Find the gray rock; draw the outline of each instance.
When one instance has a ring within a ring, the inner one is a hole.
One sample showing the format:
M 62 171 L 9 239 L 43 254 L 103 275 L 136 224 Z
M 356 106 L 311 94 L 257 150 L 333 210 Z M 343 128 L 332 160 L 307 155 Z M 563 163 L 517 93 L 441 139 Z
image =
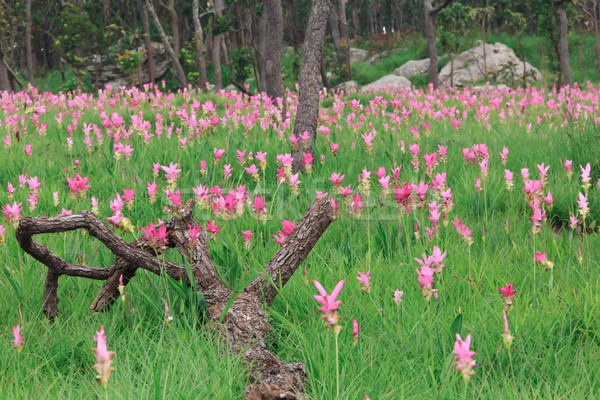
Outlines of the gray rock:
M 502 84 L 495 85 L 491 85 L 487 84 L 489 85 L 474 86 L 473 89 L 475 91 L 489 91 L 500 90 L 504 90 L 510 88 L 506 85 Z
M 351 91 L 356 90 L 359 88 L 359 84 L 355 81 L 354 80 L 350 80 L 350 81 L 343 82 L 338 85 L 337 84 L 337 88 L 345 91 Z
M 98 73 L 98 80 L 100 84 L 105 85 L 110 84 L 116 91 L 121 87 L 128 87 L 134 85 L 142 85 L 150 82 L 149 71 L 145 46 L 141 46 L 131 51 L 142 51 L 140 68 L 131 74 L 121 72 L 116 65 L 106 64 L 108 58 L 97 55 L 93 55 L 88 58 L 88 64 L 86 68 L 90 75 L 92 82 L 94 82 L 97 68 L 99 68 Z M 171 60 L 166 51 L 163 44 L 159 42 L 151 42 L 153 52 L 154 74 L 155 79 L 160 79 L 166 72 L 171 64 Z
M 404 77 L 399 76 L 395 75 L 386 75 L 378 80 L 367 85 L 362 87 L 361 92 L 374 91 L 390 88 L 411 88 L 411 82 Z
M 231 84 L 226 87 L 223 89 L 227 92 L 235 91 L 239 91 L 237 87 L 236 87 L 232 84 Z
M 409 61 L 393 71 L 392 73 L 395 75 L 402 76 L 406 78 L 411 78 L 415 76 L 425 74 L 429 72 L 430 61 L 429 58 L 419 60 L 413 60 Z
M 509 85 L 513 83 L 513 77 L 515 77 L 514 81 L 522 80 L 523 72 L 523 62 L 517 57 L 512 49 L 501 43 L 486 44 L 487 79 L 495 82 Z M 486 80 L 484 72 L 484 67 L 483 46 L 480 45 L 459 54 L 454 61 L 453 84 L 456 86 L 465 86 L 472 82 L 482 81 Z M 544 79 L 539 71 L 526 62 L 525 67 L 527 80 L 533 82 Z M 449 85 L 451 80 L 451 63 L 443 67 L 439 75 L 439 80 Z
M 291 46 L 286 46 L 282 48 L 282 56 L 289 56 L 293 54 L 294 54 L 294 48 Z
M 350 63 L 352 64 L 356 62 L 360 62 L 365 60 L 367 58 L 368 52 L 365 50 L 357 48 L 349 48 L 350 56 Z

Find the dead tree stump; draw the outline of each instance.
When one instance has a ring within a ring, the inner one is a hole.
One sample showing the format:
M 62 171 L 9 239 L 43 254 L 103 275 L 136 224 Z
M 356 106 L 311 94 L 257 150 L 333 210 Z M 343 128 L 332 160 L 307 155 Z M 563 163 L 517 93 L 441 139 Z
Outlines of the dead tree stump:
M 262 274 L 257 277 L 240 292 L 234 293 L 223 284 L 216 272 L 216 267 L 210 256 L 205 230 L 194 247 L 190 248 L 185 232 L 186 227 L 197 225 L 192 213 L 194 201 L 190 200 L 180 210 L 181 217 L 174 217 L 164 224 L 170 232 L 169 247 L 177 249 L 190 263 L 193 276 L 188 276 L 184 266 L 158 259 L 154 250 L 140 241 L 127 243 L 88 210 L 77 214 L 51 218 L 28 217 L 21 220 L 15 234 L 21 248 L 48 268 L 43 294 L 43 312 L 51 320 L 56 316 L 58 303 L 57 289 L 60 276 L 65 275 L 106 281 L 90 308 L 95 311 L 106 310 L 119 295 L 118 287 L 121 274 L 124 286 L 134 277 L 137 269 L 142 268 L 159 275 L 166 274 L 176 280 L 182 279 L 190 286 L 192 279 L 205 298 L 208 306 L 206 313 L 212 327 L 221 331 L 223 340 L 237 353 L 244 352 L 244 362 L 251 365 L 251 377 L 254 387 L 248 396 L 249 399 L 295 399 L 295 394 L 303 391 L 303 382 L 306 378 L 303 363 L 287 364 L 266 348 L 268 327 L 266 307 L 270 306 L 278 293 L 289 280 L 335 217 L 329 197 L 325 196 L 315 201 L 282 246 L 266 266 Z M 114 262 L 106 268 L 95 268 L 67 262 L 54 253 L 45 245 L 31 240 L 35 234 L 65 232 L 83 228 L 110 249 L 115 256 Z

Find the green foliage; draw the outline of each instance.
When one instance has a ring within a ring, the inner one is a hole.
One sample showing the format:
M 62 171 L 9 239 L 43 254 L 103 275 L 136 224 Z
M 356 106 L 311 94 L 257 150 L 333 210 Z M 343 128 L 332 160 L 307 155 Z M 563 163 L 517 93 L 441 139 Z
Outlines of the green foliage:
M 465 32 L 470 26 L 469 21 L 470 23 L 472 12 L 472 8 L 461 3 L 457 2 L 453 2 L 452 5 L 443 9 L 437 14 L 436 19 L 438 25 L 438 35 L 441 46 L 452 55 L 457 54 L 461 45 L 461 41 L 464 36 Z
M 253 72 L 252 67 L 252 58 L 251 49 L 247 47 L 242 48 L 236 48 L 231 50 L 231 60 L 236 79 L 239 83 L 243 83 L 251 76 Z

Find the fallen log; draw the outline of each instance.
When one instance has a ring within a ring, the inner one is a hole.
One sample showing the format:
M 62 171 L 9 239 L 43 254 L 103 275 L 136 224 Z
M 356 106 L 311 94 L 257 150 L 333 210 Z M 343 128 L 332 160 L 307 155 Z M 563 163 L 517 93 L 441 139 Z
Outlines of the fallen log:
M 222 283 L 216 272 L 216 267 L 210 255 L 206 233 L 204 229 L 194 247 L 190 248 L 185 232 L 185 227 L 198 225 L 192 214 L 195 201 L 191 200 L 180 209 L 180 217 L 173 217 L 164 224 L 170 232 L 168 239 L 170 248 L 177 248 L 190 264 L 192 275 L 188 277 L 184 266 L 157 258 L 155 251 L 141 241 L 127 242 L 113 232 L 104 222 L 88 211 L 52 218 L 28 217 L 21 220 L 15 234 L 18 242 L 23 250 L 48 268 L 43 294 L 43 312 L 50 320 L 54 319 L 57 313 L 58 301 L 57 289 L 60 276 L 65 275 L 105 281 L 91 307 L 95 311 L 107 310 L 119 295 L 118 287 L 121 274 L 124 286 L 133 279 L 137 269 L 142 268 L 159 275 L 166 274 L 176 280 L 182 279 L 191 286 L 191 278 L 207 301 L 206 315 L 212 328 L 222 332 L 222 337 L 236 353 L 244 353 L 244 362 L 250 366 L 252 387 L 247 399 L 294 399 L 297 393 L 303 393 L 303 382 L 306 377 L 303 363 L 287 364 L 266 348 L 266 341 L 269 331 L 266 307 L 272 304 L 277 294 L 289 280 L 335 217 L 329 197 L 325 196 L 315 201 L 265 268 L 263 272 L 241 291 L 234 293 Z M 67 262 L 54 253 L 44 244 L 36 242 L 31 238 L 36 234 L 65 232 L 83 228 L 101 242 L 116 256 L 114 262 L 106 268 L 97 268 Z

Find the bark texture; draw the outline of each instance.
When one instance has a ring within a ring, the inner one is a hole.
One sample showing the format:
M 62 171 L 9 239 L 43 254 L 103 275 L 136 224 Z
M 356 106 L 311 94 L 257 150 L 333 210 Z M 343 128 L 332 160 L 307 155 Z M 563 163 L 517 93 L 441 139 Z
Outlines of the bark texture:
M 436 14 L 444 8 L 448 6 L 451 0 L 444 0 L 439 6 L 434 6 L 434 0 L 424 0 L 424 33 L 427 43 L 427 47 L 430 64 L 429 70 L 430 74 L 430 81 L 436 89 L 439 85 L 438 72 L 438 61 L 437 52 L 435 44 L 436 35 L 435 34 L 434 18 Z
M 266 342 L 269 332 L 268 318 L 265 306 L 270 306 L 278 293 L 289 280 L 335 217 L 329 198 L 325 196 L 315 201 L 279 250 L 265 268 L 264 272 L 239 293 L 234 293 L 223 284 L 216 272 L 217 268 L 210 255 L 206 235 L 203 231 L 194 247 L 189 246 L 184 229 L 197 223 L 192 215 L 194 201 L 190 200 L 181 210 L 181 219 L 173 218 L 164 224 L 171 233 L 168 237 L 170 247 L 178 249 L 191 265 L 192 276 L 188 277 L 184 266 L 158 259 L 153 250 L 141 242 L 128 243 L 111 231 L 106 224 L 87 210 L 73 215 L 51 218 L 38 218 L 28 217 L 21 220 L 15 234 L 21 248 L 48 268 L 43 297 L 43 311 L 48 318 L 53 319 L 57 315 L 58 299 L 57 293 L 59 277 L 63 275 L 74 276 L 105 281 L 91 307 L 95 311 L 105 310 L 118 296 L 119 277 L 123 275 L 124 286 L 134 277 L 136 269 L 143 268 L 158 275 L 165 274 L 177 280 L 183 279 L 189 285 L 191 278 L 207 301 L 206 315 L 212 328 L 222 333 L 222 338 L 236 353 L 243 353 L 245 363 L 251 364 L 251 377 L 255 386 L 248 399 L 296 399 L 295 393 L 303 392 L 302 384 L 306 377 L 303 363 L 287 364 L 267 349 Z M 95 268 L 67 262 L 52 252 L 46 245 L 34 241 L 31 237 L 38 234 L 63 232 L 84 229 L 110 249 L 116 257 L 114 262 L 106 268 Z
M 153 6 L 149 0 L 145 0 L 145 4 L 149 14 L 152 19 L 156 29 L 163 44 L 167 53 L 171 59 L 174 67 L 176 76 L 179 81 L 182 88 L 187 86 L 187 82 L 185 74 L 178 59 L 177 55 L 174 51 L 163 29 L 159 19 L 155 11 Z
M 206 89 L 207 76 L 206 67 L 206 60 L 205 56 L 206 52 L 206 45 L 204 37 L 204 34 L 199 15 L 199 0 L 193 0 L 192 9 L 193 20 L 195 32 L 195 37 L 198 54 L 199 85 L 203 91 Z
M 315 141 L 318 122 L 319 104 L 319 92 L 321 88 L 320 71 L 323 54 L 323 41 L 331 8 L 331 0 L 313 0 L 305 36 L 299 81 L 298 106 L 293 132 L 296 137 L 300 137 L 304 132 L 308 132 L 310 138 L 309 149 L 312 153 L 312 145 Z M 304 144 L 302 139 L 299 139 L 299 149 L 293 153 L 294 162 L 293 166 L 296 171 L 300 170 Z
M 34 67 L 32 47 L 32 27 L 31 4 L 31 0 L 26 0 L 26 20 L 25 43 L 25 50 L 27 69 L 27 79 L 32 86 L 34 83 Z
M 569 62 L 568 37 L 568 21 L 566 11 L 566 1 L 561 1 L 556 3 L 557 5 L 557 13 L 559 20 L 559 28 L 560 32 L 559 45 L 559 63 L 561 72 L 563 77 L 562 81 L 563 85 L 568 85 L 569 87 L 572 83 L 572 76 Z
M 261 89 L 272 99 L 283 98 L 284 94 L 284 88 L 281 68 L 281 52 L 283 41 L 283 12 L 281 0 L 263 0 L 263 13 L 260 20 L 259 35 L 259 59 Z
M 149 78 L 150 82 L 154 84 L 155 80 L 154 63 L 152 47 L 151 42 L 149 21 L 148 10 L 145 4 L 138 0 L 141 18 L 143 23 L 144 29 L 144 34 L 145 46 L 147 54 L 148 60 L 148 66 Z

